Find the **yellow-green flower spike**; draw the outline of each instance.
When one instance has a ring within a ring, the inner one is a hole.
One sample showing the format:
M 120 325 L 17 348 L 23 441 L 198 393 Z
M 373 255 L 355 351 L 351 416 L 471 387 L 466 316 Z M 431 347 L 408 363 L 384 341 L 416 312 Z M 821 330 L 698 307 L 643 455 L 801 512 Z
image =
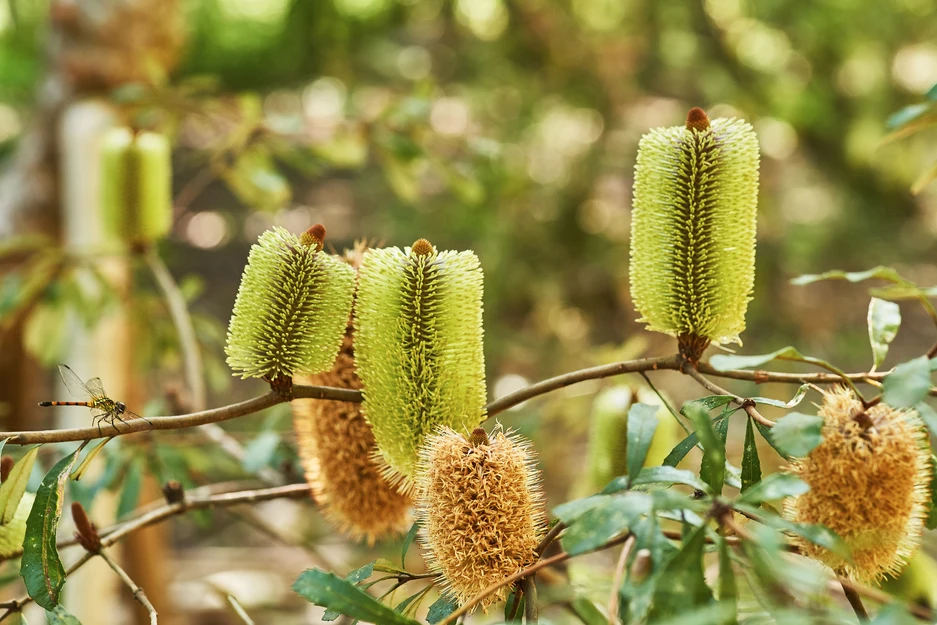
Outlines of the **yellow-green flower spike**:
M 228 330 L 226 350 L 228 364 L 241 378 L 253 377 L 266 379 L 274 384 L 287 384 L 294 374 L 313 374 L 329 370 L 337 357 L 351 309 L 355 283 L 354 270 L 343 261 L 322 251 L 325 229 L 317 224 L 298 237 L 279 227 L 264 232 L 252 248 L 241 281 Z
M 418 452 L 426 437 L 442 425 L 467 434 L 483 420 L 486 393 L 482 333 L 482 300 L 483 278 L 478 259 L 473 252 L 436 251 L 428 241 L 420 239 L 407 249 L 391 248 L 367 250 L 361 263 L 355 312 L 357 367 L 364 386 L 364 414 L 372 426 L 379 450 L 386 464 L 386 476 L 404 491 L 409 490 L 416 467 Z
M 759 156 L 758 140 L 751 126 L 742 120 L 721 118 L 710 120 L 700 108 L 690 110 L 685 126 L 654 129 L 641 138 L 635 169 L 630 272 L 632 300 L 649 330 L 677 336 L 683 354 L 696 361 L 709 343 L 740 343 L 739 335 L 745 328 L 745 314 L 754 283 L 754 268 Z

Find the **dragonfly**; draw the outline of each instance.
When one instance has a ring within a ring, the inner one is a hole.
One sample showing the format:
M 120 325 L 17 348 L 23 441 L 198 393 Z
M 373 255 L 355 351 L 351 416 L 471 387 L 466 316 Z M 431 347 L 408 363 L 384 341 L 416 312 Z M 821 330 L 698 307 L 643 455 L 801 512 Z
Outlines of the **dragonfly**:
M 59 364 L 58 369 L 64 383 L 70 394 L 83 401 L 46 401 L 38 403 L 40 407 L 61 406 L 86 406 L 92 410 L 92 426 L 97 426 L 100 434 L 102 434 L 102 423 L 107 423 L 116 429 L 115 420 L 125 424 L 127 420 L 140 418 L 149 423 L 145 418 L 128 410 L 123 402 L 113 400 L 106 395 L 100 378 L 96 377 L 85 382 L 70 368 L 64 364 Z

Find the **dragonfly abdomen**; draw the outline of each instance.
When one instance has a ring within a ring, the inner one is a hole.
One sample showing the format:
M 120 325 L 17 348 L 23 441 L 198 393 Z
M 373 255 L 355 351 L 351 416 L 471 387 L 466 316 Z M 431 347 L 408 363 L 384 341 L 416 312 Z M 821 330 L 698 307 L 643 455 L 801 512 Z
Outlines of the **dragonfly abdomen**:
M 42 401 L 44 402 L 39 402 L 39 406 L 43 407 L 58 406 L 77 406 L 94 407 L 95 404 L 91 402 L 60 401 L 59 401 Z

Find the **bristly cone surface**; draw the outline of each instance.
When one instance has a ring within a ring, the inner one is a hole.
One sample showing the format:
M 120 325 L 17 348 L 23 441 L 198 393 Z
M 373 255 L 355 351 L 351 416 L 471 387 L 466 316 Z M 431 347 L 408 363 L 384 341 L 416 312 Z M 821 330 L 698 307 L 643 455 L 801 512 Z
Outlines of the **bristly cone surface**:
M 321 251 L 324 228 L 314 226 L 299 238 L 279 226 L 264 232 L 252 248 L 242 277 L 229 326 L 226 346 L 227 362 L 234 372 L 243 378 L 254 377 L 276 380 L 291 377 L 297 373 L 317 373 L 328 370 L 334 362 L 351 309 L 354 286 L 354 270 L 339 259 Z
M 371 428 L 362 416 L 359 404 L 326 400 L 296 399 L 291 402 L 299 455 L 315 500 L 325 518 L 342 532 L 357 540 L 365 540 L 369 545 L 378 540 L 405 532 L 411 525 L 410 511 L 411 501 L 385 480 L 373 456 L 375 441 Z M 363 388 L 355 370 L 352 330 L 349 325 L 336 362 L 329 372 L 311 376 L 295 376 L 294 383 L 354 389 Z
M 361 262 L 355 312 L 355 342 L 358 373 L 364 383 L 363 413 L 371 425 L 386 468 L 386 476 L 406 492 L 412 488 L 419 450 L 427 436 L 441 425 L 468 432 L 482 421 L 486 396 L 482 320 L 483 276 L 478 259 L 473 252 L 436 251 L 428 241 L 422 239 L 402 251 L 398 248 L 371 249 L 365 253 Z
M 491 584 L 517 572 L 536 561 L 535 550 L 544 532 L 546 521 L 540 475 L 528 442 L 498 429 L 488 437 L 480 427 L 470 438 L 444 427 L 439 433 L 429 437 L 421 452 L 416 488 L 416 516 L 420 523 L 420 540 L 429 569 L 443 574 L 446 591 L 463 603 Z M 504 597 L 504 588 L 480 603 L 483 608 Z
M 793 461 L 788 470 L 806 482 L 812 490 L 786 502 L 786 513 L 796 523 L 822 524 L 837 533 L 851 549 L 853 563 L 802 539 L 795 538 L 802 553 L 829 566 L 838 574 L 863 583 L 878 582 L 885 574 L 896 575 L 919 546 L 930 498 L 929 489 L 932 473 L 926 433 L 914 411 L 900 411 L 880 403 L 865 411 L 873 426 L 863 430 L 862 404 L 849 390 L 841 389 L 826 394 L 818 414 L 824 418 L 823 442 L 805 457 Z
M 636 164 L 633 200 L 630 277 L 633 302 L 650 330 L 681 337 L 681 350 L 694 362 L 709 342 L 739 342 L 754 283 L 756 216 L 758 185 L 759 149 L 756 135 L 749 124 L 739 119 L 709 119 L 701 109 L 693 108 L 683 126 L 654 129 L 641 138 Z

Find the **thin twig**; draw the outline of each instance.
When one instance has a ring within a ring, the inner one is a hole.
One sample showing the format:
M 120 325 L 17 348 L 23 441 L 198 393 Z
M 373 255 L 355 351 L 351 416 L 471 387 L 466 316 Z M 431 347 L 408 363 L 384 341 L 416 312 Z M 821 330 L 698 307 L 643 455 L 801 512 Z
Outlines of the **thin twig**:
M 226 597 L 227 602 L 238 617 L 245 625 L 255 625 L 253 620 L 249 616 L 237 600 L 233 595 L 228 594 Z
M 562 521 L 558 521 L 547 533 L 539 543 L 535 550 L 536 555 L 540 557 L 549 546 L 566 527 L 566 526 Z
M 860 596 L 856 589 L 851 586 L 845 584 L 841 584 L 844 593 L 846 598 L 856 614 L 860 623 L 868 623 L 870 619 L 868 613 L 863 604 Z
M 620 589 L 624 576 L 624 569 L 631 551 L 635 543 L 635 539 L 632 534 L 623 546 L 614 573 L 608 606 L 608 625 L 616 625 L 619 605 Z
M 486 407 L 486 411 L 489 418 L 512 407 L 537 396 L 584 381 L 611 377 L 623 374 L 662 369 L 675 370 L 679 369 L 680 355 L 641 359 L 626 361 L 579 370 L 544 380 L 509 394 L 490 403 Z
M 926 353 L 927 357 L 930 359 L 937 357 L 937 342 L 935 342 Z
M 693 366 L 688 363 L 684 368 L 683 372 L 691 377 L 709 391 L 719 395 L 726 395 L 732 397 L 732 401 L 736 403 L 750 416 L 759 423 L 769 428 L 774 426 L 775 422 L 768 419 L 761 415 L 754 406 L 754 402 L 750 399 L 741 397 L 724 389 L 713 383 L 698 372 Z
M 525 621 L 527 625 L 533 625 L 537 623 L 539 618 L 539 604 L 536 583 L 536 574 L 531 574 L 525 578 L 523 584 L 525 599 Z
M 224 421 L 258 412 L 290 400 L 277 393 L 272 392 L 234 404 L 178 416 L 158 416 L 121 422 L 117 425 L 109 424 L 102 425 L 100 430 L 96 427 L 0 433 L 0 440 L 8 438 L 7 443 L 17 445 L 93 440 L 105 436 L 116 436 L 145 431 L 179 429 Z M 360 404 L 363 395 L 357 390 L 319 386 L 294 385 L 292 389 L 292 398 L 326 399 Z
M 135 599 L 146 609 L 149 616 L 150 625 L 157 625 L 158 623 L 156 610 L 146 596 L 142 588 L 138 586 L 120 566 L 102 549 L 97 553 L 111 568 L 131 591 Z

